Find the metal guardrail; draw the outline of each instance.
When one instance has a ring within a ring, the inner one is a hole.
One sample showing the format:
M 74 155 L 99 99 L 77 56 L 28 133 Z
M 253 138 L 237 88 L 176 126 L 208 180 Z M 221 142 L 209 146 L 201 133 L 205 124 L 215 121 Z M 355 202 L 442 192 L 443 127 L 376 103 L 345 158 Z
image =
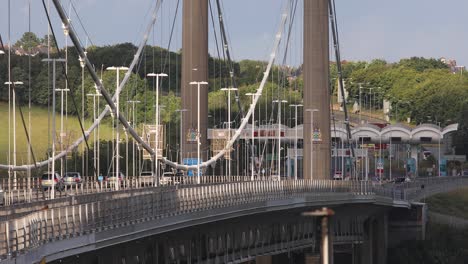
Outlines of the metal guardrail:
M 440 192 L 454 189 L 468 184 L 468 178 L 458 177 L 452 177 L 448 179 L 430 179 L 424 182 L 425 188 L 421 190 L 421 182 L 408 185 L 402 188 L 390 187 L 369 182 L 357 181 L 309 180 L 257 181 L 243 181 L 227 183 L 217 182 L 217 179 L 206 180 L 202 185 L 179 185 L 153 188 L 127 189 L 119 191 L 120 195 L 108 200 L 98 199 L 91 202 L 44 209 L 27 215 L 23 215 L 0 223 L 0 258 L 13 257 L 23 252 L 50 242 L 91 233 L 97 233 L 109 228 L 116 228 L 137 222 L 165 218 L 177 215 L 211 210 L 217 208 L 225 208 L 254 203 L 293 198 L 306 197 L 312 199 L 322 200 L 335 193 L 352 194 L 359 196 L 374 196 L 386 198 L 393 201 L 407 201 L 420 199 L 422 194 L 427 196 Z
M 175 176 L 160 181 L 158 186 L 157 181 L 142 177 L 127 177 L 123 180 L 118 182 L 104 181 L 96 181 L 94 177 L 83 177 L 82 183 L 70 185 L 63 190 L 55 190 L 55 198 L 61 198 L 73 195 L 82 195 L 87 194 L 108 192 L 117 190 L 117 183 L 119 190 L 137 189 L 150 187 L 178 185 L 193 185 L 197 184 L 197 177 Z M 50 200 L 50 191 L 41 187 L 39 178 L 31 178 L 29 181 L 23 178 L 17 181 L 17 185 L 9 184 L 7 180 L 3 179 L 6 187 L 3 191 L 3 197 L 0 197 L 0 205 L 9 205 L 21 203 L 29 203 L 35 201 L 39 201 Z M 250 176 L 204 176 L 200 178 L 201 184 L 217 184 L 233 182 L 243 182 L 251 180 Z M 14 188 L 15 185 L 19 188 Z M 268 178 L 263 179 L 267 180 Z
M 289 181 L 258 181 L 181 187 L 175 186 L 164 188 L 154 188 L 154 191 L 148 194 L 117 199 L 46 209 L 0 223 L 0 254 L 1 258 L 13 257 L 23 252 L 50 242 L 67 238 L 104 230 L 130 224 L 135 222 L 161 218 L 177 215 L 210 210 L 216 208 L 230 207 L 245 204 L 290 198 L 316 195 L 317 199 L 323 199 L 323 193 L 353 193 L 357 195 L 374 195 L 372 185 L 368 182 L 337 181 L 319 180 L 303 180 Z

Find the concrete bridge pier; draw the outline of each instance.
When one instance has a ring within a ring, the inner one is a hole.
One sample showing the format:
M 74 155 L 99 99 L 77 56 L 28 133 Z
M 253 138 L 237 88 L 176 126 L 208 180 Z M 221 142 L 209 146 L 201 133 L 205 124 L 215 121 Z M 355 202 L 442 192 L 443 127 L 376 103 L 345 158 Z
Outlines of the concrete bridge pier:
M 388 224 L 387 215 L 385 214 L 383 215 L 369 218 L 364 224 L 364 240 L 361 249 L 359 258 L 361 259 L 363 264 L 385 264 L 387 259 L 388 237 Z

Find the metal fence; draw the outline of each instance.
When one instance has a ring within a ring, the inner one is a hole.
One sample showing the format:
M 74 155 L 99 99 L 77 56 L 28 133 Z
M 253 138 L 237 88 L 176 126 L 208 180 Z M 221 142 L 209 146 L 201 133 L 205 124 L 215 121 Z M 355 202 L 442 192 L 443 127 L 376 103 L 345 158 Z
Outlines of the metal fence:
M 163 188 L 156 188 L 149 194 L 88 203 L 41 210 L 28 215 L 0 223 L 0 255 L 4 258 L 14 256 L 35 247 L 54 241 L 93 232 L 99 232 L 107 228 L 116 228 L 139 221 L 145 221 L 177 215 L 209 210 L 217 208 L 229 207 L 258 202 L 307 196 L 323 199 L 325 194 L 348 193 L 359 195 L 374 195 L 371 184 L 364 182 L 315 180 L 300 180 L 296 181 L 258 181 L 184 187 L 174 186 Z
M 50 207 L 25 215 L 12 216 L 0 223 L 0 258 L 11 257 L 49 242 L 101 231 L 108 228 L 117 228 L 140 221 L 145 221 L 220 208 L 225 208 L 254 203 L 292 198 L 307 197 L 307 201 L 332 199 L 340 194 L 350 194 L 359 197 L 383 197 L 393 201 L 399 200 L 404 201 L 421 199 L 421 196 L 454 189 L 464 185 L 468 185 L 468 178 L 458 177 L 453 177 L 449 179 L 434 179 L 426 181 L 423 190 L 420 183 L 415 183 L 404 188 L 398 188 L 362 181 L 303 180 L 261 181 L 247 181 L 243 179 L 230 179 L 240 181 L 224 183 L 218 178 L 206 179 L 203 184 L 197 185 L 193 183 L 194 178 L 186 179 L 187 183 L 170 186 L 142 188 L 138 181 L 125 183 L 122 191 L 108 193 L 115 194 L 111 199 L 105 198 L 106 194 L 92 193 L 93 200 L 82 200 L 87 202 L 77 202 L 62 206 Z M 88 189 L 81 187 L 73 191 L 85 195 L 77 197 L 87 197 L 86 193 Z M 111 188 L 102 188 L 106 190 Z
M 81 183 L 74 184 L 67 186 L 62 190 L 55 189 L 55 198 L 60 198 L 72 195 L 79 195 L 106 192 L 118 190 L 136 189 L 161 186 L 182 185 L 195 185 L 198 181 L 196 177 L 176 176 L 165 179 L 162 179 L 158 182 L 154 180 L 142 177 L 127 177 L 120 181 L 98 181 L 93 177 L 84 177 Z M 15 184 L 7 179 L 2 179 L 3 192 L 0 196 L 0 205 L 9 205 L 21 203 L 29 203 L 34 201 L 49 200 L 51 196 L 50 188 L 41 188 L 40 179 L 36 178 L 27 179 L 23 178 L 17 180 L 17 183 Z M 204 176 L 200 178 L 200 184 L 219 184 L 233 182 L 243 182 L 251 180 L 250 176 Z M 269 180 L 267 178 L 262 180 Z

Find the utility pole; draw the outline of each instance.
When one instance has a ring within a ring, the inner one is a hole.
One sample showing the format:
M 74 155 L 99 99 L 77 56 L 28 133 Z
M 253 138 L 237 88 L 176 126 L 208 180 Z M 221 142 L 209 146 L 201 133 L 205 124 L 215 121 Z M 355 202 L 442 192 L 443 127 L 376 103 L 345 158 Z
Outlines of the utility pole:
M 135 108 L 135 104 L 141 103 L 141 101 L 135 100 L 130 100 L 126 102 L 132 104 L 132 127 L 135 129 L 137 129 L 137 124 Z M 133 177 L 136 177 L 136 169 L 135 165 L 136 153 L 135 144 L 135 140 L 132 140 L 132 171 Z M 128 167 L 128 164 L 127 165 Z
M 228 139 L 227 141 L 229 142 L 231 138 L 231 95 L 231 91 L 236 91 L 239 89 L 235 88 L 221 88 L 221 91 L 227 91 L 228 93 Z M 229 155 L 228 164 L 228 177 L 232 176 L 231 175 L 231 158 Z M 230 150 L 228 150 L 229 152 L 230 155 Z
M 17 166 L 17 158 L 16 137 L 16 86 L 19 85 L 23 85 L 23 82 L 19 81 L 14 81 L 16 82 L 7 81 L 9 82 L 5 82 L 5 84 L 10 86 L 13 85 L 12 88 L 13 112 L 13 166 Z M 17 188 L 17 175 L 16 171 L 13 171 L 13 189 L 16 190 Z
M 60 136 L 60 142 L 61 150 L 63 150 L 64 144 L 65 133 L 64 132 L 64 119 L 63 121 L 64 113 L 64 93 L 66 93 L 69 91 L 71 91 L 67 88 L 63 89 L 57 89 L 54 91 L 62 93 L 61 94 L 61 113 Z M 63 178 L 64 174 L 64 159 L 67 157 L 65 156 L 60 159 L 61 168 L 60 171 L 61 172 L 60 174 Z
M 184 136 L 183 131 L 183 113 L 188 111 L 188 109 L 178 109 L 175 111 L 180 113 L 180 144 L 179 148 L 180 154 L 180 158 L 179 163 L 183 164 L 183 140 Z
M 56 100 L 55 96 L 56 86 L 56 62 L 65 62 L 65 59 L 64 59 L 58 58 L 60 59 L 44 59 L 41 61 L 46 62 L 52 62 L 53 66 L 52 89 L 53 90 L 52 97 L 52 166 L 50 175 L 52 176 L 52 179 L 49 179 L 52 181 L 52 185 L 50 189 L 50 199 L 54 199 L 55 197 L 55 153 L 56 133 L 55 106 Z
M 271 101 L 274 103 L 278 103 L 278 146 L 277 150 L 278 154 L 277 160 L 277 164 L 278 180 L 281 180 L 281 137 L 281 104 L 283 103 L 287 103 L 287 101 L 285 100 L 281 100 L 277 99 L 279 100 L 275 100 Z
M 156 128 L 155 143 L 155 150 L 156 156 L 154 162 L 155 174 L 157 179 L 158 185 L 159 183 L 159 176 L 158 161 L 160 157 L 159 152 L 159 131 L 160 133 L 159 124 L 159 79 L 163 77 L 167 77 L 168 75 L 164 73 L 160 73 L 158 74 L 154 73 L 150 73 L 146 76 L 155 78 L 156 82 L 155 93 L 156 98 L 155 99 L 155 124 Z
M 117 119 L 116 128 L 116 144 L 116 148 L 115 169 L 115 178 L 116 176 L 115 186 L 116 190 L 119 190 L 120 170 L 120 130 L 119 132 L 120 124 L 119 118 L 120 114 L 120 108 L 119 104 L 120 100 L 120 94 L 116 93 L 116 114 L 115 118 Z M 119 74 L 121 70 L 125 71 L 128 70 L 128 67 L 119 67 L 111 66 L 113 67 L 108 67 L 107 70 L 115 70 L 116 72 L 116 91 L 117 91 L 120 84 L 120 79 Z
M 197 184 L 201 184 L 200 173 L 200 147 L 201 143 L 200 139 L 201 135 L 200 130 L 200 86 L 203 85 L 208 85 L 208 82 L 204 81 L 198 82 L 193 81 L 189 83 L 191 84 L 189 85 L 197 85 Z
M 255 172 L 254 165 L 254 161 L 255 157 L 254 152 L 254 142 L 255 124 L 255 108 L 254 103 L 256 96 L 259 96 L 259 94 L 255 93 L 246 93 L 247 96 L 251 96 L 251 105 L 254 107 L 252 113 L 252 120 L 251 139 L 252 143 L 251 141 L 252 146 L 251 147 L 252 151 L 252 155 L 251 160 L 252 158 L 251 165 L 251 181 L 255 180 L 254 179 L 254 170 Z
M 295 145 L 294 149 L 295 149 L 294 168 L 294 176 L 296 181 L 298 178 L 298 168 L 297 170 L 298 163 L 297 159 L 298 155 L 297 151 L 298 145 L 298 117 L 297 115 L 298 107 L 303 107 L 303 105 L 301 104 L 293 104 L 289 106 L 295 108 Z
M 95 179 L 94 180 L 96 181 L 99 175 L 98 164 L 98 150 L 97 152 L 98 146 L 97 135 L 97 131 L 93 133 L 94 145 L 93 151 L 94 157 L 94 165 L 95 171 L 94 175 Z M 93 94 L 87 94 L 87 96 L 93 97 L 93 122 L 95 122 L 97 118 L 96 115 L 96 97 L 98 97 L 102 95 L 96 90 L 97 93 Z

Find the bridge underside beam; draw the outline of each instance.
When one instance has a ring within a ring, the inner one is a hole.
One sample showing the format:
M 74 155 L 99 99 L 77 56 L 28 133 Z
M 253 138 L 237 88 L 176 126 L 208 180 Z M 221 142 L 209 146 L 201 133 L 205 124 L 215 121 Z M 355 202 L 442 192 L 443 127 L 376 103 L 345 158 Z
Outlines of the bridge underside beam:
M 304 42 L 303 46 L 304 62 L 304 109 L 317 109 L 319 112 L 305 112 L 304 117 L 304 160 L 312 162 L 305 162 L 304 171 L 304 178 L 309 179 L 326 179 L 330 178 L 330 107 L 329 81 L 329 34 L 328 11 L 328 0 L 312 0 L 310 1 L 304 1 Z M 312 126 L 314 131 L 315 141 L 312 141 L 313 135 Z M 312 119 L 315 121 L 311 124 Z

